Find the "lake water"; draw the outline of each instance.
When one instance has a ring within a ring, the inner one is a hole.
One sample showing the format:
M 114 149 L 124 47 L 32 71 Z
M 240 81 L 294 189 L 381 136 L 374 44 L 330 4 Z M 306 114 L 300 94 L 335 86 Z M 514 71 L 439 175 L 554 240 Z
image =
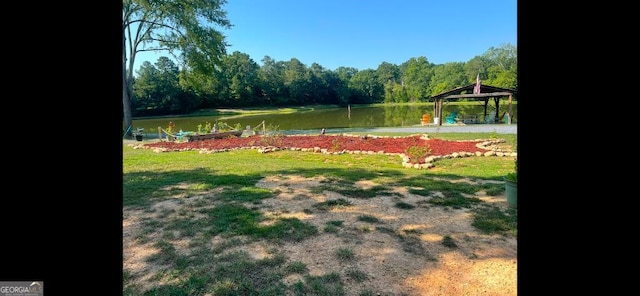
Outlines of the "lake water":
M 148 119 L 133 119 L 133 129 L 144 128 L 144 133 L 150 135 L 157 134 L 159 126 L 165 129 L 171 121 L 175 124 L 175 131 L 198 131 L 198 125 L 204 126 L 207 122 L 214 123 L 218 121 L 224 122 L 232 126 L 240 125 L 243 129 L 248 126 L 255 130 L 264 121 L 267 128 L 275 129 L 287 134 L 314 132 L 323 129 L 373 128 L 378 127 L 398 127 L 421 126 L 422 114 L 431 114 L 433 123 L 433 103 L 424 104 L 376 106 L 351 106 L 350 111 L 347 107 L 312 110 L 287 114 L 276 114 L 229 116 L 175 117 L 168 117 Z M 477 114 L 483 119 L 484 105 L 479 102 L 473 105 L 461 105 L 453 103 L 446 103 L 443 108 L 443 117 L 454 111 L 460 114 Z M 512 104 L 512 111 L 513 124 L 517 121 L 517 104 Z M 507 110 L 507 103 L 500 103 L 500 114 Z M 488 112 L 493 110 L 490 106 Z

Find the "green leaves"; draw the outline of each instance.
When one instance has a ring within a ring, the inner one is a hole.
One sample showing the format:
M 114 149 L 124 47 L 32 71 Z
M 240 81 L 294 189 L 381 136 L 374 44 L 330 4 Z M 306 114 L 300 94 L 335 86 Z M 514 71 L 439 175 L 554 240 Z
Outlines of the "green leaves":
M 133 66 L 137 53 L 144 51 L 166 51 L 172 55 L 177 52 L 181 52 L 180 58 L 188 69 L 197 73 L 208 74 L 214 73 L 216 65 L 220 64 L 221 58 L 226 52 L 226 45 L 223 34 L 217 30 L 216 26 L 229 29 L 232 25 L 226 17 L 226 12 L 221 8 L 227 0 L 207 0 L 197 1 L 185 0 L 163 1 L 131 0 L 123 0 L 122 40 L 123 52 L 123 73 L 125 73 L 123 83 L 123 106 L 125 126 L 132 126 L 132 116 L 131 99 L 133 80 Z

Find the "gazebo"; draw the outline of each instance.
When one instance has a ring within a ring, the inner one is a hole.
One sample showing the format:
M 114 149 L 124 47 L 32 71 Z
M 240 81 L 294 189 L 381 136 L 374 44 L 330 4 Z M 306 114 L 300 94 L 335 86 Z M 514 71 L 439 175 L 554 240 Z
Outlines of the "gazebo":
M 514 94 L 517 94 L 517 90 L 502 88 L 486 85 L 480 85 L 480 93 L 474 94 L 475 83 L 469 85 L 453 89 L 448 91 L 431 97 L 434 102 L 434 116 L 440 119 L 439 120 L 438 125 L 442 125 L 442 109 L 444 100 L 449 99 L 466 98 L 470 98 L 484 101 L 484 117 L 487 117 L 487 110 L 489 99 L 493 98 L 496 106 L 496 115 L 494 121 L 499 123 L 499 106 L 500 98 L 508 97 L 508 114 L 512 114 L 512 98 Z M 511 124 L 511 115 L 508 118 L 507 124 Z

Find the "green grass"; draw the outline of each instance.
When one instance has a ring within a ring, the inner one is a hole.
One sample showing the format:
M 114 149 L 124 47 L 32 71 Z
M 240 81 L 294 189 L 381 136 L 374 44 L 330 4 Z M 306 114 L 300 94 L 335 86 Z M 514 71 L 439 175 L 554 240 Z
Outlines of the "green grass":
M 360 283 L 366 280 L 368 277 L 366 273 L 358 269 L 354 268 L 350 268 L 346 271 L 346 275 L 357 282 Z
M 390 228 L 386 227 L 378 227 L 377 231 L 387 234 L 395 238 L 401 245 L 403 251 L 417 255 L 423 256 L 429 258 L 431 261 L 436 259 L 430 254 L 429 254 L 420 241 L 420 239 L 416 233 L 408 232 L 400 233 Z
M 238 248 L 254 243 L 278 246 L 287 243 L 298 243 L 328 233 L 349 242 L 360 244 L 367 234 L 380 232 L 397 240 L 401 251 L 435 260 L 435 256 L 422 243 L 419 230 L 398 230 L 383 226 L 380 219 L 364 212 L 358 214 L 355 221 L 338 215 L 323 222 L 322 231 L 304 219 L 266 216 L 259 209 L 280 192 L 255 185 L 264 177 L 298 175 L 308 178 L 322 176 L 327 180 L 310 190 L 312 194 L 327 192 L 344 196 L 310 204 L 302 211 L 309 215 L 330 215 L 332 210 L 353 208 L 355 203 L 365 203 L 373 199 L 394 199 L 404 196 L 392 190 L 397 186 L 406 187 L 409 193 L 424 197 L 415 202 L 394 202 L 390 204 L 408 213 L 419 210 L 424 206 L 467 210 L 473 214 L 472 225 L 482 233 L 517 236 L 517 210 L 503 210 L 470 195 L 480 192 L 495 196 L 504 193 L 504 185 L 497 182 L 514 169 L 511 157 L 473 157 L 438 160 L 434 169 L 422 170 L 403 168 L 399 156 L 342 154 L 332 155 L 294 151 L 283 151 L 261 154 L 252 149 L 202 155 L 196 151 L 157 153 L 147 149 L 135 149 L 123 144 L 123 207 L 140 210 L 139 231 L 133 239 L 153 250 L 145 261 L 163 267 L 150 279 L 158 283 L 147 289 L 135 284 L 136 275 L 129 270 L 123 270 L 123 295 L 345 295 L 343 277 L 361 284 L 369 278 L 365 273 L 348 265 L 356 259 L 355 252 L 348 246 L 335 246 L 334 257 L 348 268 L 341 276 L 340 267 L 319 276 L 312 276 L 306 264 L 289 258 L 275 246 L 264 259 L 256 259 Z M 436 138 L 455 140 L 492 138 L 495 134 L 441 133 Z M 504 145 L 517 146 L 516 135 L 496 135 L 507 140 Z M 151 207 L 160 202 L 171 202 L 181 206 L 177 209 Z M 455 248 L 460 243 L 447 236 L 441 242 L 447 248 Z M 289 285 L 284 284 L 284 278 L 297 273 L 301 279 Z M 376 185 L 364 189 L 354 184 L 365 180 Z M 296 194 L 294 200 L 303 202 L 311 198 L 305 194 Z M 380 291 L 362 290 L 361 295 L 377 295 Z M 466 178 L 478 183 L 451 182 Z M 376 223 L 376 226 L 352 224 L 358 222 Z M 287 209 L 273 209 L 285 214 Z
M 472 224 L 474 227 L 485 233 L 494 234 L 509 234 L 517 237 L 517 209 L 511 208 L 505 212 L 495 207 L 484 207 L 475 212 Z
M 343 198 L 339 198 L 339 199 L 324 201 L 326 202 L 320 202 L 313 205 L 316 208 L 322 211 L 326 211 L 330 210 L 334 208 L 351 206 L 351 202 Z
M 293 285 L 293 295 L 311 295 L 334 296 L 338 296 L 345 295 L 344 285 L 339 273 L 335 272 L 319 276 L 312 276 L 308 275 L 304 277 L 304 282 L 299 282 Z
M 355 253 L 352 249 L 348 248 L 339 248 L 335 251 L 335 255 L 339 260 L 343 261 L 347 261 L 354 260 L 355 258 Z
M 288 274 L 294 273 L 303 274 L 309 271 L 309 270 L 306 264 L 302 262 L 297 261 L 289 263 L 286 267 L 285 270 Z
M 369 215 L 361 215 L 357 218 L 359 222 L 360 221 L 370 223 L 381 223 L 381 221 L 377 218 L 373 216 Z
M 480 199 L 473 197 L 464 197 L 461 193 L 453 191 L 446 191 L 442 197 L 441 196 L 435 197 L 429 200 L 428 203 L 435 205 L 449 207 L 457 209 L 464 208 L 469 208 L 476 204 L 480 203 L 481 201 Z
M 342 226 L 344 221 L 332 220 L 334 221 L 328 221 L 325 226 L 324 229 L 325 232 L 332 233 L 338 233 L 340 229 L 338 228 Z
M 411 209 L 415 208 L 415 205 L 410 204 L 405 202 L 397 202 L 395 205 L 395 207 L 402 209 Z
M 288 114 L 292 113 L 301 112 L 311 111 L 317 109 L 329 109 L 339 107 L 336 105 L 323 105 L 309 106 L 310 105 L 302 107 L 298 106 L 287 107 L 283 107 L 275 109 L 272 107 L 258 107 L 252 108 L 248 107 L 241 109 L 202 109 L 187 115 L 177 116 L 171 116 L 174 117 L 188 117 L 209 116 L 230 115 L 228 116 L 239 115 L 249 115 L 272 114 Z

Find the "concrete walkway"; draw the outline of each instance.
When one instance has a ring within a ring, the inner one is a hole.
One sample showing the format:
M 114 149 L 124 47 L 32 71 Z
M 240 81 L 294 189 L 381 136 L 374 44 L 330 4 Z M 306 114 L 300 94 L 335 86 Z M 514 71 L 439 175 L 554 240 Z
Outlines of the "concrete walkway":
M 509 125 L 505 124 L 471 124 L 469 125 L 455 125 L 429 126 L 392 127 L 366 128 L 330 128 L 325 130 L 327 134 L 335 133 L 364 132 L 392 132 L 415 133 L 426 133 L 430 134 L 437 133 L 490 133 L 495 132 L 499 134 L 517 134 L 517 124 L 513 124 Z M 307 134 L 310 132 L 309 131 L 300 131 Z

